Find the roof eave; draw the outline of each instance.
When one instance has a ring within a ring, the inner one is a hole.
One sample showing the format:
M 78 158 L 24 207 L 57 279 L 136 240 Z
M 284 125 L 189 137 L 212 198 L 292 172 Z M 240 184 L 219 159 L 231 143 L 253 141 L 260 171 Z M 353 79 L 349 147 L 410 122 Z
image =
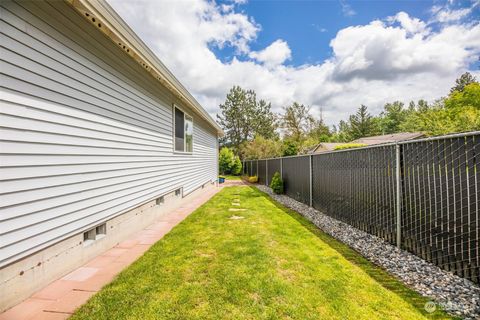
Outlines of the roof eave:
M 65 0 L 88 21 L 94 25 L 112 41 L 124 50 L 124 52 L 141 65 L 144 69 L 191 109 L 210 124 L 217 132 L 217 136 L 223 136 L 224 132 L 211 116 L 207 112 L 160 60 L 143 42 L 106 1 L 92 0 Z

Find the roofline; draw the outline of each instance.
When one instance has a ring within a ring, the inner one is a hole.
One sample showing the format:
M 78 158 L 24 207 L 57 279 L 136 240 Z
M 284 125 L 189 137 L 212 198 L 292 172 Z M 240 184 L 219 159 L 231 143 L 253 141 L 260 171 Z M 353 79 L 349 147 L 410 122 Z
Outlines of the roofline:
M 411 135 L 411 136 L 401 140 L 397 140 L 397 142 L 404 141 L 412 140 L 417 138 L 425 136 L 425 132 L 421 132 L 417 131 L 419 132 L 400 132 L 388 134 L 372 136 L 362 137 L 354 140 L 349 143 L 354 142 L 361 140 L 368 139 L 382 138 L 383 137 L 394 136 L 407 135 Z
M 64 0 L 69 4 L 87 20 L 91 23 L 112 41 L 124 50 L 123 51 L 143 67 L 145 71 L 149 73 L 178 98 L 216 129 L 218 136 L 223 136 L 224 132 L 216 122 L 161 61 L 134 32 L 106 1 L 96 0 Z

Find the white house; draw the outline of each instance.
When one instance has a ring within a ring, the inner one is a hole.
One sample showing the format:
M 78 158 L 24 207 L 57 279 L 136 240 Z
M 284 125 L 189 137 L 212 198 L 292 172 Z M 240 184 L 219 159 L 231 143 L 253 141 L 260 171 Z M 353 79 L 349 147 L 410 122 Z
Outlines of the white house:
M 36 1 L 7 1 L 1 0 L 0 74 L 0 140 L 0 312 L 27 297 L 36 290 L 111 247 L 132 233 L 143 228 L 165 211 L 169 210 L 215 184 L 218 170 L 218 136 L 223 133 L 216 123 L 174 76 L 113 10 L 106 2 L 100 0 Z

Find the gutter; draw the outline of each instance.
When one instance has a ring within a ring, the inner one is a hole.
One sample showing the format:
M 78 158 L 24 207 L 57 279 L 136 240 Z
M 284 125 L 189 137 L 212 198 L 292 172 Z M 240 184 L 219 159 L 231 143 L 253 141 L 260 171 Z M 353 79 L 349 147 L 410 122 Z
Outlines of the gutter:
M 93 25 L 118 46 L 128 55 L 138 63 L 147 72 L 157 80 L 187 106 L 210 124 L 217 131 L 217 135 L 221 137 L 225 134 L 215 121 L 198 102 L 150 49 L 145 44 L 121 18 L 106 1 L 98 0 L 64 0 L 71 6 L 82 16 Z

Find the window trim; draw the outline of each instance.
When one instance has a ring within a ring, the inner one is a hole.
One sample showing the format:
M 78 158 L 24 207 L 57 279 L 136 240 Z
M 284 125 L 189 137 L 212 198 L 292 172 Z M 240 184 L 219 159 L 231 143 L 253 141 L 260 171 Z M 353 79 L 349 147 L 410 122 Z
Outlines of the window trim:
M 188 113 L 184 111 L 184 109 L 175 104 L 173 104 L 172 109 L 172 118 L 173 126 L 172 131 L 173 153 L 176 154 L 182 154 L 191 155 L 193 154 L 194 138 L 193 128 L 195 127 L 194 122 L 194 118 Z M 184 125 L 186 120 L 186 116 L 187 116 L 191 119 L 192 125 L 192 151 L 185 151 L 186 147 L 185 128 L 183 129 L 184 133 L 183 141 L 184 139 L 183 147 L 183 151 L 179 151 L 175 149 L 175 130 L 176 126 L 175 119 L 175 109 L 177 109 L 183 113 L 184 117 Z

